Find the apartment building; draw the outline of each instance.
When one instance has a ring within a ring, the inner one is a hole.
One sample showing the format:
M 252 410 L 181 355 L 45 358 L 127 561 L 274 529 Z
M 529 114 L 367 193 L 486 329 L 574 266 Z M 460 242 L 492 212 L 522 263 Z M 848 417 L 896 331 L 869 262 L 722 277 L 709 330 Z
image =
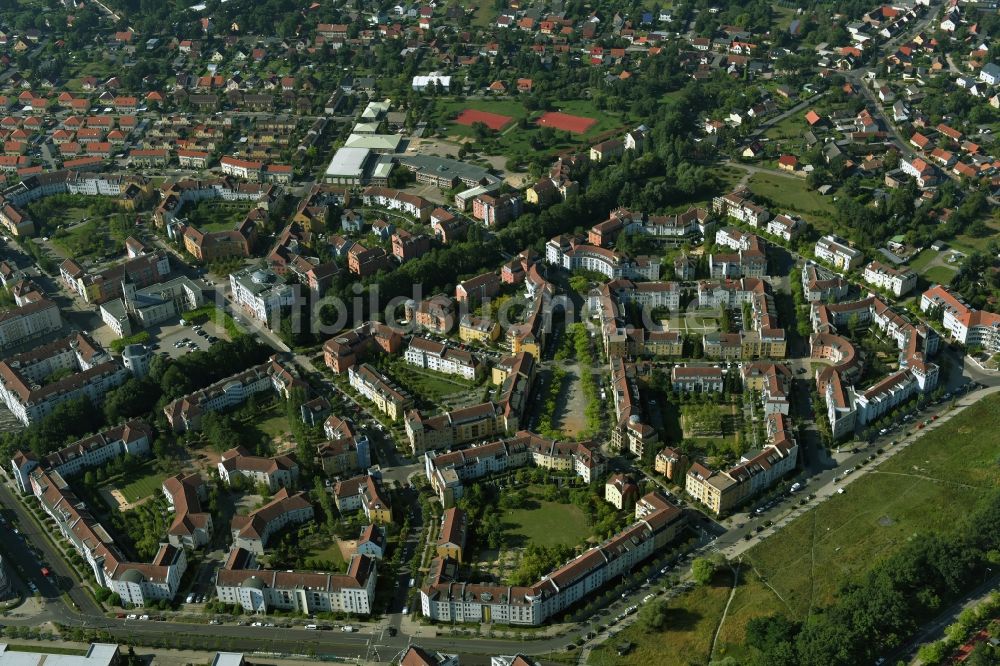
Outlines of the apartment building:
M 928 313 L 940 312 L 942 317 L 942 326 L 957 342 L 970 347 L 980 347 L 992 354 L 1000 351 L 1000 315 L 969 307 L 960 296 L 941 285 L 934 285 L 922 294 L 920 304 L 921 311 Z
M 628 451 L 639 458 L 643 457 L 646 451 L 658 445 L 659 439 L 657 431 L 646 420 L 639 391 L 637 368 L 634 364 L 628 364 L 620 357 L 612 357 L 610 361 L 611 379 L 611 396 L 614 404 L 615 422 L 611 430 L 611 446 L 620 451 Z
M 801 277 L 804 299 L 810 303 L 817 301 L 837 301 L 847 296 L 850 288 L 849 282 L 839 275 L 813 262 L 807 261 L 803 265 Z
M 428 619 L 443 622 L 486 622 L 537 626 L 574 604 L 593 594 L 607 583 L 632 571 L 648 558 L 678 536 L 686 524 L 687 514 L 664 498 L 645 496 L 652 510 L 623 531 L 597 546 L 591 548 L 530 586 L 519 587 L 465 582 L 459 579 L 457 563 L 446 558 L 436 558 L 432 561 L 426 584 L 420 588 L 422 614 Z
M 454 410 L 430 417 L 424 417 L 417 409 L 407 413 L 404 423 L 412 451 L 416 455 L 430 449 L 440 449 L 490 437 L 500 436 L 517 431 L 524 412 L 534 379 L 536 370 L 534 358 L 530 353 L 522 352 L 503 360 L 494 370 L 493 381 L 501 386 L 498 400 Z
M 867 283 L 889 292 L 898 297 L 905 295 L 914 289 L 917 283 L 917 274 L 910 269 L 902 270 L 896 269 L 873 260 L 865 266 L 862 275 L 863 280 Z
M 231 522 L 231 531 L 234 548 L 241 548 L 258 555 L 262 554 L 269 539 L 282 528 L 307 522 L 313 518 L 314 511 L 304 492 L 290 493 L 286 486 L 273 495 L 273 499 L 262 507 L 246 515 L 235 515 Z
M 137 290 L 131 282 L 123 283 L 121 297 L 108 300 L 101 303 L 98 309 L 102 319 L 119 337 L 128 337 L 139 331 L 176 317 L 182 313 L 200 307 L 204 302 L 202 289 L 198 284 L 185 276 L 180 276 L 167 281 L 154 284 Z
M 232 298 L 235 304 L 241 307 L 250 316 L 268 326 L 275 325 L 282 308 L 290 307 L 295 303 L 296 297 L 294 286 L 280 280 L 274 272 L 259 268 L 248 268 L 230 274 L 230 285 Z
M 791 370 L 787 365 L 761 361 L 761 362 L 746 363 L 741 366 L 741 374 L 744 390 L 749 391 L 757 391 L 760 395 L 764 414 L 779 413 L 788 416 L 790 409 L 789 395 L 791 390 L 792 376 Z
M 499 294 L 501 286 L 500 276 L 495 272 L 487 272 L 462 281 L 456 285 L 455 294 L 456 301 L 467 305 L 470 309 L 489 298 Z
M 683 472 L 687 466 L 687 456 L 683 454 L 680 450 L 674 447 L 665 447 L 657 453 L 654 463 L 654 469 L 657 473 L 661 474 L 670 480 L 679 480 Z
M 605 485 L 604 499 L 611 504 L 618 510 L 629 510 L 633 508 L 636 502 L 639 491 L 639 487 L 630 476 L 621 473 L 617 473 L 610 476 Z
M 345 513 L 351 511 L 362 510 L 368 521 L 374 524 L 387 524 L 392 522 L 391 505 L 388 495 L 382 487 L 380 478 L 367 474 L 363 474 L 335 483 L 333 494 L 338 511 Z
M 168 421 L 176 433 L 199 429 L 202 417 L 205 413 L 229 408 L 244 403 L 251 395 L 271 390 L 286 398 L 293 388 L 303 388 L 307 386 L 290 368 L 275 355 L 269 361 L 221 380 L 209 386 L 175 400 L 163 408 Z
M 262 570 L 251 566 L 252 558 L 238 550 L 231 554 L 226 566 L 217 572 L 216 591 L 220 603 L 238 605 L 247 613 L 264 614 L 273 609 L 304 614 L 327 613 L 344 613 L 363 616 L 372 614 L 375 587 L 377 578 L 375 560 L 365 555 L 352 555 L 345 574 L 298 571 L 284 571 Z
M 724 391 L 724 382 L 725 372 L 720 368 L 712 366 L 674 366 L 671 371 L 671 381 L 672 389 L 676 392 L 694 392 L 715 393 Z
M 546 262 L 563 268 L 569 271 L 580 269 L 596 271 L 611 279 L 625 278 L 634 279 L 657 280 L 660 274 L 660 258 L 653 256 L 640 256 L 631 258 L 609 249 L 588 244 L 581 238 L 561 234 L 546 243 Z
M 27 426 L 48 415 L 58 404 L 86 396 L 96 407 L 101 405 L 107 392 L 123 384 L 130 375 L 129 371 L 102 348 L 86 333 L 79 332 L 26 352 L 16 354 L 0 361 L 0 398 L 15 417 Z
M 30 473 L 30 485 L 32 493 L 66 539 L 77 551 L 92 570 L 97 584 L 119 595 L 123 603 L 140 606 L 159 600 L 170 600 L 175 596 L 187 566 L 187 560 L 184 550 L 165 543 L 161 544 L 150 565 L 126 560 L 105 529 L 90 512 L 86 504 L 75 495 L 58 472 L 37 468 Z
M 149 192 L 148 180 L 141 176 L 126 176 L 71 169 L 26 175 L 20 182 L 4 191 L 0 197 L 0 224 L 13 236 L 33 235 L 36 230 L 33 222 L 25 211 L 26 205 L 41 198 L 56 194 L 69 194 L 87 196 L 104 196 L 117 198 L 119 205 L 126 209 L 134 209 L 137 200 Z M 100 148 L 105 149 L 111 145 L 103 142 Z
M 425 338 L 413 336 L 403 358 L 409 364 L 444 374 L 457 375 L 467 380 L 474 380 L 483 373 L 483 366 L 471 353 Z
M 378 561 L 382 560 L 385 554 L 387 546 L 386 532 L 385 528 L 377 525 L 369 524 L 363 528 L 357 540 L 356 553 L 360 555 L 365 555 Z
M 765 240 L 754 234 L 745 234 L 734 228 L 727 228 L 717 231 L 716 243 L 735 249 L 736 253 L 713 253 L 709 255 L 709 268 L 711 277 L 715 279 L 748 277 L 761 278 L 767 275 L 768 269 Z
M 713 211 L 720 216 L 734 218 L 756 228 L 762 227 L 770 217 L 769 211 L 753 202 L 751 198 L 752 194 L 747 189 L 740 189 L 726 195 L 715 197 L 712 203 Z
M 494 194 L 483 193 L 473 198 L 473 217 L 488 227 L 497 227 L 518 218 L 522 212 L 522 200 L 520 196 L 512 193 Z
M 16 451 L 11 461 L 12 467 L 12 475 L 22 493 L 31 492 L 29 474 L 41 464 L 47 469 L 57 472 L 64 478 L 78 474 L 83 471 L 104 465 L 111 460 L 126 455 L 144 457 L 149 456 L 152 436 L 152 429 L 144 420 L 135 419 L 78 440 L 45 456 L 40 463 L 32 452 Z
M 184 207 L 189 203 L 220 199 L 224 201 L 243 202 L 251 203 L 255 209 L 267 212 L 276 199 L 278 192 L 274 185 L 267 184 L 233 182 L 231 178 L 217 178 L 213 179 L 184 179 L 166 182 L 160 190 L 160 202 L 154 212 L 153 218 L 158 227 L 166 226 L 182 217 Z
M 779 413 L 767 415 L 765 423 L 768 443 L 761 451 L 744 454 L 737 465 L 725 471 L 713 471 L 698 462 L 691 465 L 685 480 L 685 490 L 692 497 L 703 504 L 717 515 L 725 514 L 744 501 L 770 487 L 795 468 L 798 448 L 787 417 Z
M 488 344 L 494 342 L 499 339 L 501 331 L 499 324 L 494 320 L 482 317 L 476 317 L 469 315 L 463 315 L 459 324 L 459 339 L 466 343 L 477 342 Z
M 508 430 L 503 411 L 496 403 L 489 401 L 468 407 L 452 410 L 433 416 L 425 416 L 418 410 L 413 410 L 406 415 L 405 426 L 412 453 L 418 454 L 428 450 L 442 449 L 486 438 L 505 435 Z
M 124 285 L 131 284 L 136 289 L 141 289 L 164 281 L 170 273 L 170 265 L 167 253 L 163 251 L 155 251 L 132 258 L 122 263 L 94 273 L 82 267 L 72 259 L 66 259 L 60 265 L 60 275 L 65 285 L 87 303 L 101 304 L 109 300 L 122 298 Z
M 467 514 L 460 508 L 452 507 L 444 510 L 442 518 L 442 524 L 436 544 L 436 553 L 438 557 L 451 559 L 462 564 L 468 536 Z
M 166 478 L 163 482 L 161 488 L 170 508 L 174 513 L 174 518 L 167 530 L 168 541 L 174 546 L 195 549 L 208 544 L 211 540 L 214 528 L 211 514 L 202 510 L 202 503 L 208 499 L 208 485 L 197 473 L 187 475 L 179 474 Z
M 231 485 L 236 478 L 242 478 L 254 487 L 263 485 L 272 493 L 281 488 L 290 488 L 294 486 L 299 476 L 299 466 L 293 453 L 268 457 L 251 455 L 244 447 L 240 446 L 224 452 L 217 466 L 220 478 L 225 483 Z
M 402 332 L 390 326 L 373 321 L 368 321 L 351 330 L 345 331 L 327 341 L 323 347 L 325 364 L 335 373 L 342 374 L 346 372 L 368 354 L 380 352 L 390 354 L 395 354 L 401 351 L 404 340 Z
M 766 231 L 771 234 L 789 243 L 800 234 L 806 225 L 800 218 L 783 214 L 778 214 L 767 222 Z
M 699 281 L 697 286 L 698 308 L 717 310 L 722 307 L 732 309 L 739 308 L 745 303 L 751 303 L 754 295 L 767 293 L 767 283 L 761 279 L 748 277 L 737 279 L 709 280 Z
M 679 283 L 658 281 L 652 282 L 636 282 L 626 279 L 617 279 L 609 282 L 599 288 L 602 292 L 615 299 L 620 304 L 634 304 L 646 310 L 665 309 L 676 314 L 680 309 L 680 297 L 681 289 Z
M 835 440 L 852 434 L 856 428 L 866 425 L 919 392 L 933 392 L 939 380 L 939 367 L 928 360 L 940 348 L 940 339 L 933 329 L 923 324 L 914 325 L 880 298 L 870 297 L 854 303 L 846 303 L 829 306 L 814 304 L 812 320 L 815 333 L 810 337 L 811 355 L 815 358 L 827 358 L 834 363 L 817 374 L 817 387 L 827 406 L 827 417 Z M 852 385 L 861 372 L 860 356 L 850 341 L 837 334 L 837 327 L 849 324 L 852 320 L 869 321 L 897 344 L 899 369 L 867 389 L 861 389 Z
M 5 350 L 37 340 L 61 330 L 63 323 L 58 306 L 55 302 L 40 296 L 22 304 L 0 312 L 0 350 Z
M 348 369 L 349 385 L 367 399 L 374 403 L 376 407 L 393 421 L 400 419 L 413 405 L 413 399 L 388 378 L 380 373 L 372 366 L 366 363 L 359 366 L 352 366 Z
M 851 247 L 847 241 L 837 236 L 831 234 L 822 237 L 815 243 L 814 253 L 817 258 L 827 262 L 837 269 L 847 271 L 851 270 L 860 266 L 864 257 L 862 252 Z
M 587 483 L 594 481 L 606 471 L 606 462 L 598 447 L 590 442 L 558 442 L 527 431 L 520 431 L 515 436 L 448 453 L 429 451 L 424 454 L 424 471 L 444 507 L 452 506 L 464 493 L 464 485 L 468 482 L 489 475 L 525 466 L 529 464 L 546 469 L 571 471 Z
M 365 188 L 362 194 L 362 199 L 367 206 L 378 206 L 392 210 L 396 210 L 406 213 L 420 222 L 426 222 L 435 206 L 426 199 L 400 191 L 382 187 L 372 187 Z

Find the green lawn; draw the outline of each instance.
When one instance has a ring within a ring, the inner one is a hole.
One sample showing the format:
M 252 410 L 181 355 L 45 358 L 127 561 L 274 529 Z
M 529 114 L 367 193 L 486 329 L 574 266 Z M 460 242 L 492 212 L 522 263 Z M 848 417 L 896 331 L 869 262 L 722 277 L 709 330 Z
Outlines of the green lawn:
M 226 231 L 233 229 L 246 215 L 252 205 L 245 203 L 207 200 L 199 202 L 192 206 L 185 207 L 183 212 L 185 217 L 191 225 L 203 232 Z
M 818 193 L 808 189 L 805 180 L 797 177 L 766 173 L 756 173 L 750 178 L 749 187 L 753 193 L 768 198 L 780 209 L 798 213 L 819 228 L 827 226 L 835 211 L 832 198 L 822 196 Z
M 905 542 L 925 532 L 946 532 L 989 490 L 1000 486 L 1000 395 L 993 394 L 927 434 L 875 470 L 849 484 L 845 494 L 832 497 L 750 550 L 743 556 L 744 572 L 722 628 L 715 659 L 744 656 L 745 625 L 753 617 L 779 612 L 803 621 L 811 612 L 833 601 L 839 587 L 900 548 Z M 728 592 L 725 579 L 711 588 L 697 589 L 670 602 L 670 629 L 655 635 L 631 628 L 592 654 L 589 664 L 657 664 L 670 665 L 707 664 L 711 638 L 719 622 Z M 617 657 L 613 647 L 626 640 L 636 643 L 636 651 L 624 658 Z
M 909 267 L 914 271 L 921 274 L 927 267 L 931 263 L 939 256 L 939 252 L 929 249 L 924 249 L 917 255 L 908 262 Z
M 936 266 L 929 269 L 922 274 L 927 281 L 944 285 L 948 285 L 955 276 L 957 272 L 956 270 L 946 266 Z
M 693 424 L 689 415 L 699 408 L 695 405 L 682 405 L 680 409 L 680 418 L 679 422 L 683 432 L 684 439 L 708 454 L 714 456 L 721 456 L 727 459 L 733 460 L 741 454 L 746 447 L 743 442 L 743 438 L 738 430 L 740 422 L 738 408 L 731 405 L 718 405 L 713 407 L 722 425 L 721 435 L 700 436 L 691 432 Z
M 578 506 L 534 499 L 532 501 L 538 507 L 509 511 L 502 516 L 508 540 L 521 543 L 517 545 L 533 544 L 546 546 L 563 545 L 576 546 L 583 542 L 590 534 L 585 514 Z
M 158 472 L 151 472 L 143 476 L 138 478 L 118 488 L 127 502 L 132 503 L 159 492 L 166 475 Z
M 440 402 L 444 397 L 467 392 L 474 389 L 474 385 L 470 382 L 456 376 L 445 375 L 407 365 L 403 363 L 397 363 L 391 368 L 390 373 L 411 395 L 434 402 Z
M 272 402 L 262 405 L 258 412 L 246 423 L 248 429 L 252 428 L 262 435 L 267 441 L 272 442 L 277 439 L 288 436 L 291 431 L 285 412 L 284 405 Z
M 722 184 L 721 189 L 726 192 L 730 192 L 735 188 L 742 178 L 745 172 L 734 167 L 728 166 L 720 166 L 716 167 L 712 167 L 708 170 L 710 174 L 716 176 Z
M 478 6 L 471 21 L 471 25 L 478 27 L 485 28 L 491 27 L 495 23 L 496 17 L 496 12 L 492 4 L 484 3 Z
M 803 617 L 814 607 L 832 602 L 838 587 L 874 562 L 892 553 L 915 534 L 924 531 L 947 531 L 988 489 L 1000 486 L 1000 472 L 996 458 L 1000 445 L 1000 396 L 994 395 L 967 409 L 961 416 L 937 428 L 863 478 L 849 485 L 846 493 L 822 504 L 749 552 L 750 559 L 785 600 L 794 616 Z
M 808 128 L 804 118 L 805 112 L 800 113 L 793 114 L 768 128 L 765 132 L 765 137 L 775 139 L 792 139 L 802 142 L 802 136 Z
M 306 562 L 310 560 L 317 560 L 324 563 L 329 563 L 333 566 L 329 567 L 330 572 L 339 573 L 345 569 L 346 564 L 339 547 L 336 542 L 332 542 L 321 548 L 316 545 L 306 548 L 303 557 Z
M 78 261 L 89 258 L 101 258 L 109 254 L 118 254 L 124 250 L 124 244 L 123 239 L 115 238 L 108 230 L 109 221 L 105 219 L 92 221 L 76 226 L 71 229 L 54 231 L 52 237 L 52 242 Z M 86 210 L 69 209 L 65 218 L 61 218 L 60 223 L 73 224 L 87 214 Z
M 626 629 L 592 652 L 587 663 L 594 666 L 687 666 L 695 664 L 708 664 L 712 638 L 727 601 L 732 583 L 732 577 L 726 572 L 720 572 L 710 585 L 668 601 L 667 629 L 659 634 L 649 634 L 636 626 Z M 619 656 L 615 647 L 626 642 L 634 643 L 634 649 L 625 656 Z

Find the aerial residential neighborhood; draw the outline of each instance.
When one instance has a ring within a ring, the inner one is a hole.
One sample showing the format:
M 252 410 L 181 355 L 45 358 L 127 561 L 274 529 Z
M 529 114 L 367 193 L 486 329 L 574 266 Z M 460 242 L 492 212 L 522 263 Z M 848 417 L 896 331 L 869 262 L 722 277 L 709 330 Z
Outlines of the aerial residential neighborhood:
M 449 666 L 796 664 L 807 665 L 1000 663 L 997 611 L 1000 493 L 1000 141 L 1000 6 L 985 0 L 610 3 L 519 0 L 392 4 L 282 0 L 158 3 L 129 0 L 8 0 L 0 17 L 0 664 L 301 666 L 306 662 Z

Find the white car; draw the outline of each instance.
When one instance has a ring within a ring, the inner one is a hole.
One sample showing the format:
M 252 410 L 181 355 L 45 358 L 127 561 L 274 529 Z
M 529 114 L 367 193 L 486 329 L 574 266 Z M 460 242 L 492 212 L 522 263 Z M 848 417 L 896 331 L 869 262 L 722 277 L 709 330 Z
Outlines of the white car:
M 128 616 L 127 614 L 127 619 L 131 620 L 135 620 L 139 618 L 138 617 L 136 614 L 129 614 Z

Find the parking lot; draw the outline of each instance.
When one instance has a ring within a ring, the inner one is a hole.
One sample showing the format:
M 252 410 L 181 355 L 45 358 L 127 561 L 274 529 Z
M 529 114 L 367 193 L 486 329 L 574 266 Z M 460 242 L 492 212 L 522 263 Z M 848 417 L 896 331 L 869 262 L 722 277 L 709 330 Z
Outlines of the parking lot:
M 220 340 L 228 338 L 213 321 L 209 321 L 200 326 L 182 326 L 178 323 L 151 329 L 151 342 L 156 352 L 164 352 L 171 357 L 178 357 L 196 350 L 207 350 L 211 345 L 208 337 L 213 336 Z

